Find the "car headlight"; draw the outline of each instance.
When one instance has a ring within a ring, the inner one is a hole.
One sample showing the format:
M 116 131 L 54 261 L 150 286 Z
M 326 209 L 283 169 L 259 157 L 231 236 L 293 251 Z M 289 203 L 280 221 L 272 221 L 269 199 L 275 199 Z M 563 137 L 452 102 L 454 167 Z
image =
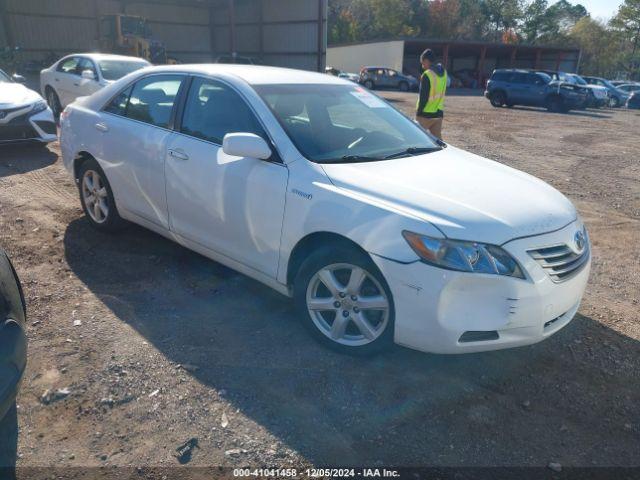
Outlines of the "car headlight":
M 513 257 L 499 246 L 475 242 L 462 241 L 434 238 L 407 231 L 402 231 L 403 236 L 413 250 L 425 263 L 446 269 L 467 272 L 501 275 L 524 279 L 525 277 L 519 265 Z
M 32 107 L 31 112 L 34 113 L 38 113 L 47 109 L 47 105 L 46 102 L 41 100 L 41 101 L 36 102 Z

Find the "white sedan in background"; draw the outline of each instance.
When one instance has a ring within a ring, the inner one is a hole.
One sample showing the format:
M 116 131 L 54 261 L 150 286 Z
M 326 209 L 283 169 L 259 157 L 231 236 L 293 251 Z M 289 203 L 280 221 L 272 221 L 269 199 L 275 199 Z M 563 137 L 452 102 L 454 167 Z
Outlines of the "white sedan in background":
M 48 68 L 41 71 L 40 76 L 40 86 L 41 92 L 56 116 L 69 104 L 79 97 L 90 95 L 130 73 L 152 65 L 145 60 L 137 57 L 104 54 L 88 53 L 86 54 L 75 54 L 64 57 Z
M 25 142 L 45 144 L 57 140 L 57 128 L 51 111 L 42 97 L 36 92 L 27 88 L 16 80 L 24 81 L 24 79 L 17 76 L 11 77 L 0 69 L 0 144 Z
M 551 186 L 527 174 L 461 150 L 435 139 L 383 100 L 355 84 L 329 75 L 266 67 L 230 65 L 182 66 L 147 68 L 67 107 L 61 118 L 61 145 L 64 163 L 79 187 L 81 204 L 91 224 L 99 230 L 116 230 L 128 219 L 295 298 L 301 320 L 320 342 L 345 353 L 372 353 L 394 343 L 424 351 L 443 353 L 475 352 L 531 344 L 547 338 L 569 323 L 578 310 L 590 270 L 590 247 L 585 228 L 571 202 Z

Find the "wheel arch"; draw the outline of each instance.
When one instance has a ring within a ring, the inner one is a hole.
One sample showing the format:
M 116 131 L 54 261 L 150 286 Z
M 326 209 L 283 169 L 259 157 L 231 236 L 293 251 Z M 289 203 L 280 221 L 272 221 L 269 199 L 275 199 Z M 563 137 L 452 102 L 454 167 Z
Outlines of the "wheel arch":
M 76 154 L 73 161 L 73 166 L 72 164 L 74 178 L 76 182 L 79 182 L 79 171 L 82 164 L 87 160 L 92 159 L 97 160 L 92 154 L 86 151 L 81 151 Z
M 292 250 L 287 265 L 287 272 L 286 281 L 289 286 L 293 285 L 295 277 L 304 261 L 311 253 L 319 248 L 329 245 L 337 247 L 341 246 L 349 248 L 353 248 L 370 258 L 368 252 L 362 248 L 359 244 L 343 235 L 337 233 L 326 231 L 319 231 L 307 235 L 298 241 Z

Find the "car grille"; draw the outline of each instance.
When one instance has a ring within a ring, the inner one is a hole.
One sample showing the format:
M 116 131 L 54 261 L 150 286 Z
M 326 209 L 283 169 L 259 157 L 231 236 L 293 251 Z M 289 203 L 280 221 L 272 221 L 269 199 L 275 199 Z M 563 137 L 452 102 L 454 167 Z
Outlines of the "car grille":
M 38 138 L 38 135 L 34 129 L 30 125 L 18 126 L 8 125 L 0 126 L 0 142 L 17 141 L 32 139 Z
M 589 244 L 587 240 L 584 250 L 579 253 L 574 252 L 568 245 L 557 245 L 529 251 L 529 253 L 540 265 L 555 282 L 560 282 L 565 281 L 577 274 L 587 265 L 590 254 Z

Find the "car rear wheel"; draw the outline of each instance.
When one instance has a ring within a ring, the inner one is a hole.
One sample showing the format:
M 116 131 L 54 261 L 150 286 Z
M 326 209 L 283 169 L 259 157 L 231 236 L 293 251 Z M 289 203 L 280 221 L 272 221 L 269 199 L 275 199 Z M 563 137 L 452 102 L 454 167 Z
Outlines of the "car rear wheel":
M 118 213 L 111 188 L 106 176 L 96 160 L 92 159 L 88 159 L 81 164 L 79 174 L 79 188 L 82 207 L 93 227 L 105 231 L 115 231 L 120 229 L 125 223 Z
M 491 105 L 497 108 L 497 107 L 501 107 L 505 105 L 507 101 L 506 100 L 506 96 L 504 92 L 498 91 L 491 94 L 490 99 Z
M 407 92 L 409 90 L 409 86 L 407 82 L 401 82 L 399 85 L 399 90 L 403 92 Z
M 54 117 L 58 118 L 61 113 L 62 109 L 59 98 L 57 94 L 53 88 L 47 86 L 46 93 L 46 100 L 53 113 Z
M 364 85 L 367 89 L 372 90 L 376 89 L 374 83 L 370 80 L 366 80 L 364 83 Z
M 620 105 L 620 101 L 617 97 L 613 96 L 615 97 L 611 97 L 609 101 L 609 106 L 612 108 L 618 108 Z
M 339 247 L 321 249 L 315 252 L 302 264 L 294 283 L 294 295 L 298 311 L 305 325 L 316 339 L 326 346 L 342 353 L 358 355 L 367 355 L 379 352 L 390 346 L 393 342 L 394 306 L 390 290 L 382 274 L 373 262 L 363 253 L 353 248 Z

